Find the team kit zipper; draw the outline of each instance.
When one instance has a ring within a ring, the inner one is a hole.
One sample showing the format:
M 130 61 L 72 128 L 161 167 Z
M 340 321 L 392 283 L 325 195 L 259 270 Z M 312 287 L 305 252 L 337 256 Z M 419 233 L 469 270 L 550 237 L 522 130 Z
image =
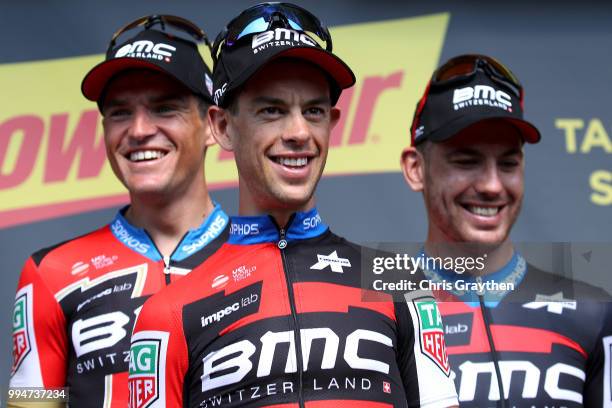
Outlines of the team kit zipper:
M 488 293 L 485 301 L 485 291 L 475 291 L 462 298 L 460 294 L 458 301 L 462 301 L 479 308 L 482 318 L 489 350 L 490 360 L 493 364 L 495 378 L 497 381 L 497 386 L 500 397 L 496 404 L 497 407 L 504 408 L 510 408 L 510 401 L 506 396 L 500 366 L 500 356 L 496 348 L 491 328 L 494 323 L 492 317 L 492 308 L 487 304 L 493 304 L 494 308 L 502 299 L 491 299 Z M 511 271 L 505 271 L 503 276 L 497 277 L 518 285 L 523 278 L 525 269 L 517 269 L 517 264 L 519 256 L 515 253 L 509 264 L 515 263 Z M 456 273 L 451 271 L 437 270 L 425 270 L 424 272 L 426 277 L 435 281 L 456 279 Z M 484 282 L 483 276 L 475 276 L 474 281 L 480 285 Z M 423 249 L 421 254 L 426 255 Z M 497 274 L 501 273 L 498 270 Z
M 303 389 L 303 383 L 302 350 L 300 328 L 295 303 L 295 296 L 293 290 L 293 284 L 290 273 L 285 251 L 288 245 L 285 234 L 285 228 L 279 228 L 279 239 L 277 246 L 279 249 L 281 257 L 283 269 L 285 275 L 289 301 L 292 316 L 294 324 L 294 336 L 296 347 L 296 361 L 298 376 L 298 400 L 300 408 L 305 406 L 302 389 Z M 286 225 L 290 225 L 293 220 L 292 216 Z
M 494 341 L 491 330 L 492 318 L 484 302 L 483 294 L 478 294 L 479 304 L 483 319 L 483 323 L 486 332 L 491 355 L 493 362 L 498 385 L 498 389 L 500 394 L 500 398 L 497 405 L 501 408 L 507 408 L 510 402 L 506 400 L 499 363 L 499 355 L 496 350 Z M 481 277 L 477 277 L 477 282 L 478 280 L 482 281 Z
M 169 256 L 164 256 L 161 252 L 152 238 L 149 233 L 145 229 L 145 233 L 149 238 L 153 246 L 161 259 L 165 281 L 166 286 L 172 282 L 171 277 L 172 259 L 175 254 L 183 242 L 188 233 L 183 234 L 177 245 Z
M 222 209 L 218 203 L 213 202 L 214 206 L 211 212 L 207 214 L 202 223 L 198 228 L 186 230 L 169 256 L 164 256 L 147 230 L 131 225 L 125 216 L 128 206 L 121 209 L 111 225 L 111 229 L 119 241 L 131 247 L 129 243 L 126 244 L 125 240 L 138 244 L 134 250 L 149 259 L 160 264 L 162 270 L 165 278 L 165 285 L 167 286 L 173 281 L 171 278 L 173 267 L 190 256 L 205 248 L 209 244 L 219 238 L 222 234 L 229 222 L 229 218 Z M 196 248 L 187 251 L 183 248 L 190 245 L 193 246 L 204 237 L 208 238 L 199 244 Z M 122 230 L 123 234 L 115 233 L 114 228 L 115 224 Z

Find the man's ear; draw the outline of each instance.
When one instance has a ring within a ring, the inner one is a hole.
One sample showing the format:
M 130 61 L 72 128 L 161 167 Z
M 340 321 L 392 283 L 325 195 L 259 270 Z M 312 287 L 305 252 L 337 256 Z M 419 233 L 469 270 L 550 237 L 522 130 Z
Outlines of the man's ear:
M 213 135 L 209 120 L 208 119 L 208 109 L 206 115 L 203 119 L 205 123 L 204 124 L 204 144 L 206 148 L 207 148 L 216 144 L 217 143 Z
M 407 183 L 413 191 L 418 192 L 423 191 L 424 181 L 425 163 L 423 155 L 416 148 L 411 146 L 404 149 L 402 152 L 400 160 L 400 165 L 402 169 L 404 177 Z
M 212 135 L 218 144 L 226 151 L 234 151 L 233 141 L 228 131 L 229 125 L 229 118 L 230 112 L 227 110 L 219 107 L 215 105 L 211 105 L 208 110 L 208 122 Z

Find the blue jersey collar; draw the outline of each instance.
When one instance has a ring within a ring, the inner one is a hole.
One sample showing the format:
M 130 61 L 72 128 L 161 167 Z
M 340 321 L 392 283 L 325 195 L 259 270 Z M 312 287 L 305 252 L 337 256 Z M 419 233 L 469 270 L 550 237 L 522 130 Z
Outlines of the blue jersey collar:
M 222 233 L 229 221 L 229 218 L 218 203 L 214 203 L 214 208 L 199 227 L 188 231 L 182 239 L 170 257 L 170 261 L 181 261 L 206 246 Z M 110 226 L 111 232 L 122 244 L 135 251 L 154 261 L 161 261 L 162 257 L 146 230 L 141 228 L 136 227 L 129 223 L 124 214 L 128 207 L 126 206 L 119 211 Z
M 456 283 L 459 279 L 467 283 L 482 282 L 513 283 L 515 291 L 523 279 L 527 269 L 525 260 L 516 250 L 507 264 L 497 271 L 480 277 L 467 274 L 460 274 L 450 270 L 443 269 L 423 270 L 424 275 L 431 281 L 436 283 L 449 282 Z M 483 297 L 484 302 L 487 307 L 496 307 L 506 295 L 510 293 L 510 290 L 489 290 L 484 292 Z M 478 295 L 475 291 L 465 291 L 452 290 L 447 291 L 471 306 L 478 306 L 479 302 Z M 419 256 L 427 257 L 423 250 Z
M 281 228 L 279 228 L 272 217 L 268 215 L 260 216 L 236 216 L 231 218 L 230 229 L 230 236 L 227 243 L 245 245 L 279 241 L 281 237 Z M 316 208 L 306 212 L 296 212 L 291 218 L 288 227 L 282 229 L 284 233 L 284 238 L 288 242 L 316 237 L 322 234 L 328 230 L 328 226 L 324 224 Z

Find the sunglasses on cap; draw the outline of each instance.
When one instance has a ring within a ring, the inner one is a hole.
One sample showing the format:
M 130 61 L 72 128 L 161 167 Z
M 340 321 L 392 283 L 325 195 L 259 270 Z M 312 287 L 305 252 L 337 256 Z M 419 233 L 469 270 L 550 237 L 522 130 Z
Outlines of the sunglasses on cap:
M 523 87 L 518 79 L 509 68 L 494 58 L 480 54 L 467 54 L 452 58 L 434 72 L 427 86 L 423 96 L 420 100 L 415 111 L 411 128 L 411 133 L 412 141 L 418 140 L 416 137 L 416 131 L 419 121 L 432 86 L 439 87 L 451 87 L 455 85 L 455 82 L 472 79 L 475 74 L 480 70 L 492 80 L 502 85 L 513 93 L 518 98 L 522 108 L 523 98 Z
M 119 37 L 126 32 L 143 25 L 145 30 L 149 29 L 156 24 L 159 24 L 162 30 L 166 31 L 166 25 L 186 33 L 193 37 L 198 42 L 204 42 L 211 50 L 211 45 L 205 32 L 195 24 L 188 20 L 177 16 L 169 15 L 152 15 L 139 18 L 127 24 L 115 32 L 112 37 L 107 50 L 107 53 L 115 46 Z
M 450 83 L 457 79 L 470 78 L 480 69 L 493 80 L 500 83 L 510 89 L 518 98 L 522 100 L 523 94 L 523 89 L 520 82 L 510 69 L 494 58 L 488 56 L 477 54 L 469 54 L 453 58 L 435 71 L 431 80 L 431 85 L 445 85 Z
M 213 60 L 217 61 L 221 46 L 228 48 L 232 47 L 238 40 L 252 34 L 261 33 L 278 27 L 303 32 L 318 42 L 320 46 L 329 52 L 332 52 L 332 41 L 331 36 L 327 28 L 318 18 L 308 11 L 298 6 L 288 3 L 268 2 L 252 6 L 230 21 L 217 37 L 212 48 Z

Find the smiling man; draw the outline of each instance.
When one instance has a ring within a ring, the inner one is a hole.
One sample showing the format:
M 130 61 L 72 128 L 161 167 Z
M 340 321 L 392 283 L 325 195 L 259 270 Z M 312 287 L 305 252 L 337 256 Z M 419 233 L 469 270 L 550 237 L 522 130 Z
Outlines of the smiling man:
M 539 131 L 523 118 L 523 89 L 517 78 L 499 61 L 483 55 L 462 55 L 449 60 L 435 72 L 416 110 L 412 126 L 412 146 L 403 151 L 401 162 L 406 180 L 412 189 L 423 194 L 428 220 L 428 233 L 423 254 L 429 257 L 481 258 L 485 267 L 467 272 L 433 268 L 423 272 L 433 283 L 446 283 L 451 290 L 441 293 L 447 345 L 461 407 L 554 407 L 610 406 L 609 372 L 611 333 L 608 295 L 597 288 L 540 270 L 531 265 L 516 251 L 509 234 L 520 212 L 524 194 L 524 143 L 537 143 L 540 139 Z M 490 290 L 462 290 L 458 284 L 485 284 Z
M 77 407 L 125 407 L 127 403 L 127 376 L 129 356 L 129 339 L 136 316 L 147 297 L 180 278 L 202 262 L 227 239 L 228 216 L 210 198 L 205 180 L 204 161 L 207 147 L 214 143 L 207 120 L 207 109 L 212 102 L 210 73 L 197 49 L 197 43 L 180 37 L 189 34 L 201 41 L 205 33 L 187 20 L 171 16 L 151 16 L 134 21 L 113 37 L 104 61 L 89 71 L 82 83 L 82 91 L 86 98 L 97 102 L 103 117 L 104 141 L 109 162 L 116 176 L 129 192 L 130 204 L 121 210 L 110 224 L 96 231 L 37 252 L 26 262 L 18 287 L 14 316 L 14 358 L 11 387 L 68 387 L 69 405 Z M 130 29 L 138 29 L 138 33 L 117 44 L 117 36 Z M 153 29 L 158 24 L 174 31 L 179 35 Z
M 280 226 L 286 225 L 291 215 L 297 211 L 307 211 L 315 207 L 314 192 L 323 170 L 328 153 L 329 133 L 339 119 L 340 111 L 331 105 L 330 93 L 328 80 L 323 72 L 312 63 L 286 58 L 269 64 L 256 73 L 241 90 L 240 97 L 233 100 L 226 111 L 212 107 L 211 116 L 219 142 L 223 148 L 234 152 L 240 176 L 240 212 L 245 215 L 267 213 L 272 214 Z
M 445 407 L 457 404 L 453 382 L 448 376 L 448 366 L 421 353 L 424 340 L 415 305 L 382 296 L 377 301 L 365 302 L 361 288 L 361 248 L 331 233 L 315 207 L 314 192 L 326 162 L 330 133 L 341 113 L 335 106 L 342 90 L 356 82 L 350 67 L 332 53 L 331 36 L 319 20 L 308 11 L 288 3 L 264 3 L 246 10 L 228 24 L 215 43 L 215 95 L 218 106 L 209 108 L 209 117 L 216 140 L 225 149 L 234 153 L 239 176 L 240 215 L 231 219 L 229 240 L 216 254 L 186 278 L 149 299 L 139 315 L 132 338 L 129 384 L 132 407 L 280 406 L 287 407 Z M 437 317 L 435 303 L 431 297 L 421 305 Z M 441 334 L 437 343 L 441 360 L 447 361 Z

